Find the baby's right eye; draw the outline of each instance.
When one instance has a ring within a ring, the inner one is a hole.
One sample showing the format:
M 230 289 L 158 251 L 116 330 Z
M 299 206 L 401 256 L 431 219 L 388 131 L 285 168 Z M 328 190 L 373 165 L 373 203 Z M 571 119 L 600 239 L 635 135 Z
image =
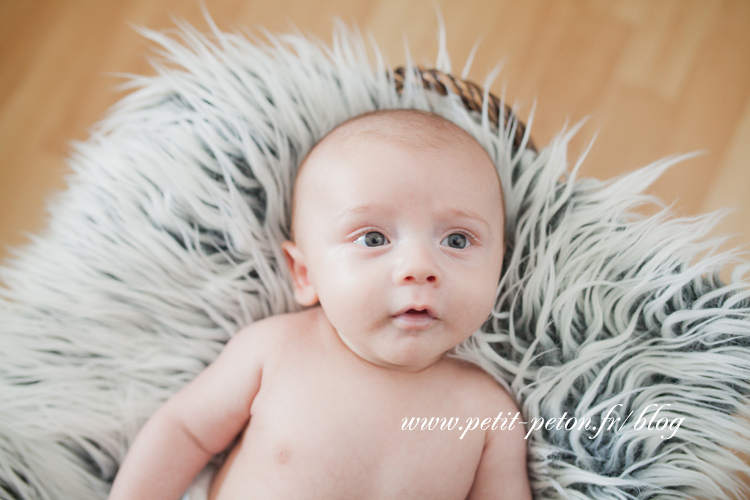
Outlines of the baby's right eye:
M 375 231 L 370 231 L 358 237 L 354 242 L 361 245 L 369 247 L 373 247 L 385 245 L 388 241 L 386 237 L 382 233 Z

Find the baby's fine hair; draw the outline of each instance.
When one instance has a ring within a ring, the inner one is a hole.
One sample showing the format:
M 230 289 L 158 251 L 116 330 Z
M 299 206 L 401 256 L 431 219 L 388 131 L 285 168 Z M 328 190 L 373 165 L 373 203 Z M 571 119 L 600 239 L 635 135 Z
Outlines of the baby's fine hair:
M 435 113 L 414 109 L 382 109 L 364 113 L 348 119 L 336 127 L 323 137 L 318 143 L 341 141 L 345 139 L 361 133 L 374 133 L 402 144 L 420 150 L 449 149 L 462 140 L 475 142 L 474 138 L 460 127 L 447 119 Z

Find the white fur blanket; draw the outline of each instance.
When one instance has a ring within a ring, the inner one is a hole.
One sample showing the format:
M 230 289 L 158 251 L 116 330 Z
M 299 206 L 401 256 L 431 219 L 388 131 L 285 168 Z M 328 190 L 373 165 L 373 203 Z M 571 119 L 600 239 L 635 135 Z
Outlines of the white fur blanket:
M 574 130 L 564 131 L 538 154 L 511 152 L 508 128 L 494 133 L 484 116 L 472 116 L 455 97 L 439 97 L 408 79 L 403 96 L 396 94 L 383 59 L 368 60 L 362 36 L 338 24 L 332 48 L 297 34 L 257 40 L 217 31 L 206 37 L 185 26 L 170 35 L 143 31 L 162 48 L 156 76 L 131 78 L 132 91 L 75 151 L 68 189 L 49 202 L 49 226 L 0 270 L 0 353 L 0 497 L 4 499 L 103 499 L 134 435 L 155 408 L 203 369 L 238 328 L 256 319 L 294 309 L 279 243 L 288 235 L 292 181 L 297 163 L 321 136 L 346 118 L 374 108 L 411 107 L 438 112 L 468 130 L 487 150 L 496 164 L 506 191 L 508 252 L 493 318 L 461 351 L 511 387 L 529 423 L 529 470 L 536 499 L 719 498 L 738 484 L 731 470 L 748 470 L 732 451 L 750 452 L 750 427 L 742 418 L 750 385 L 750 295 L 738 270 L 735 284 L 722 284 L 715 273 L 733 257 L 704 252 L 717 244 L 701 242 L 718 216 L 673 220 L 666 209 L 646 218 L 633 210 L 649 200 L 641 192 L 679 158 L 670 158 L 609 182 L 578 178 L 567 162 L 567 144 Z M 601 433 L 565 427 L 571 418 L 605 429 Z M 452 71 L 443 44 L 436 67 Z

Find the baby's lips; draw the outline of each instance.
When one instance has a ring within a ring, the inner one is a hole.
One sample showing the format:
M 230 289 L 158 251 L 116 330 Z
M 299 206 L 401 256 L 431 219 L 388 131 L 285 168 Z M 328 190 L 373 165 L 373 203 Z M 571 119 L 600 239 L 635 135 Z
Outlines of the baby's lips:
M 410 305 L 400 310 L 393 316 L 400 316 L 406 314 L 428 314 L 432 319 L 437 319 L 437 315 L 435 311 L 432 307 L 425 305 Z
M 431 328 L 438 320 L 435 315 L 434 310 L 428 307 L 419 306 L 408 307 L 403 309 L 393 316 L 393 320 L 398 328 L 408 331 L 422 331 Z

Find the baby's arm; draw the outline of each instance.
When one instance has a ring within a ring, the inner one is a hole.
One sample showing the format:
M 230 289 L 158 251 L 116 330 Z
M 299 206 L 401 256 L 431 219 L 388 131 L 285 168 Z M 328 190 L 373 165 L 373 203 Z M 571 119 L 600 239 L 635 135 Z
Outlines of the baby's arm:
M 242 329 L 229 341 L 218 358 L 193 381 L 167 401 L 150 419 L 137 436 L 125 459 L 114 482 L 109 500 L 138 499 L 177 499 L 183 494 L 194 478 L 213 456 L 224 450 L 244 428 L 250 416 L 250 407 L 260 385 L 262 367 L 266 348 L 263 321 Z
M 501 429 L 489 430 L 480 462 L 473 485 L 467 500 L 496 499 L 523 500 L 531 500 L 532 498 L 528 477 L 526 450 L 525 429 L 524 425 L 516 422 L 513 429 Z M 517 407 L 508 394 L 503 391 L 505 412 L 516 413 Z

